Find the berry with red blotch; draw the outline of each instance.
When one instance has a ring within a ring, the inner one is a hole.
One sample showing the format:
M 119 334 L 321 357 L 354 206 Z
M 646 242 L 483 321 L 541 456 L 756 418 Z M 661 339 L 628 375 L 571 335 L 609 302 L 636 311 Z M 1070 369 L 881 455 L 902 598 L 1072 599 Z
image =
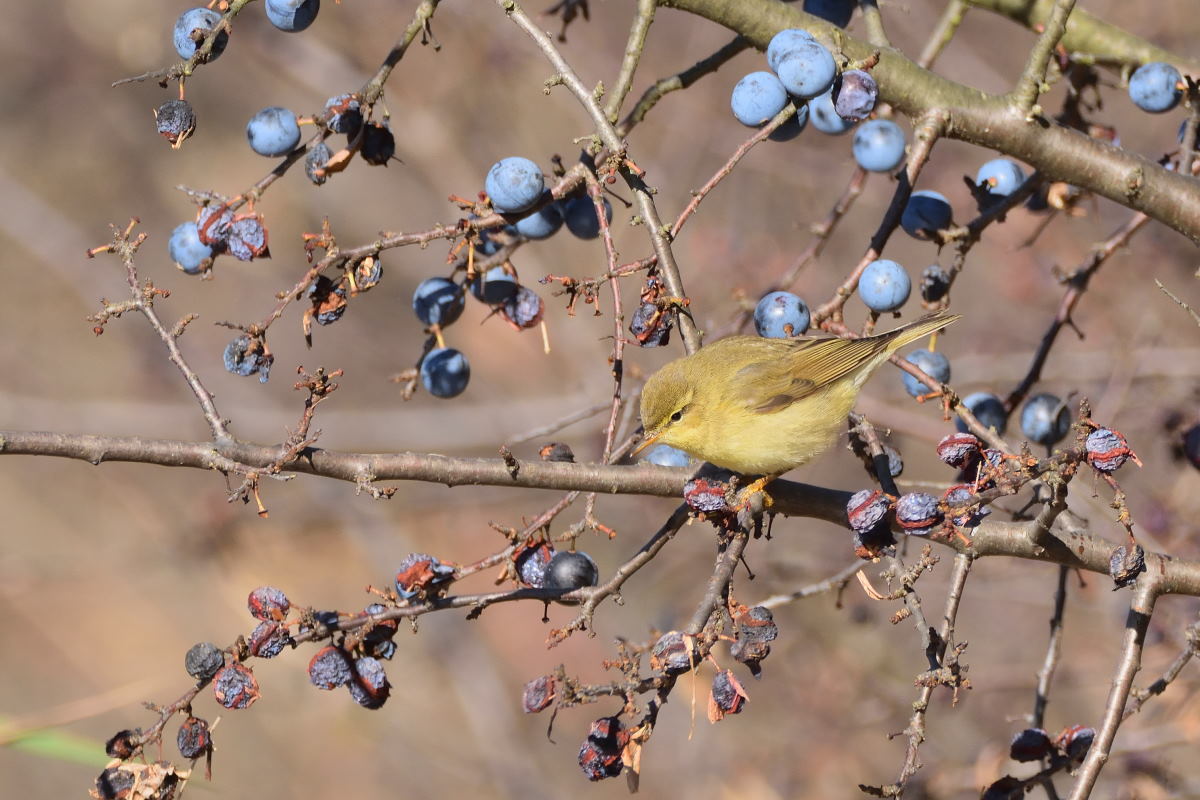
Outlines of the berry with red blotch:
M 950 466 L 961 469 L 977 457 L 982 451 L 982 444 L 978 438 L 968 433 L 956 433 L 945 436 L 937 446 L 937 452 L 940 459 Z
M 431 555 L 420 553 L 411 553 L 403 559 L 395 576 L 395 584 L 397 592 L 402 599 L 409 599 L 432 593 L 439 587 L 453 579 L 455 572 L 455 567 L 442 562 Z
M 196 221 L 198 239 L 203 244 L 213 247 L 215 252 L 223 252 L 225 248 L 234 218 L 234 214 L 226 204 L 213 203 L 201 207 L 198 212 Z
M 1134 544 L 1128 546 L 1123 544 L 1115 548 L 1110 555 L 1109 573 L 1114 582 L 1116 589 L 1123 588 L 1133 583 L 1141 572 L 1145 571 L 1144 549 L 1140 545 Z
M 247 605 L 251 615 L 260 620 L 284 620 L 290 608 L 290 602 L 284 593 L 275 587 L 263 586 L 252 591 L 248 596 Z
M 382 663 L 374 657 L 365 656 L 354 661 L 355 676 L 347 685 L 349 691 L 355 702 L 364 707 L 372 710 L 380 708 L 386 701 L 390 693 L 390 684 L 388 680 Z
M 544 312 L 544 303 L 541 297 L 535 292 L 521 285 L 516 293 L 504 301 L 500 307 L 501 316 L 517 331 L 532 328 L 541 322 Z
M 221 669 L 214 678 L 213 683 L 214 698 L 227 709 L 248 709 L 260 696 L 258 683 L 252 672 L 242 664 L 235 662 Z
M 1073 725 L 1065 728 L 1055 737 L 1054 744 L 1063 755 L 1076 762 L 1081 761 L 1086 755 L 1093 743 L 1097 732 L 1092 728 L 1079 725 Z
M 267 238 L 267 230 L 260 215 L 256 213 L 236 216 L 231 224 L 226 244 L 227 251 L 240 261 L 250 261 L 257 257 L 270 257 Z
M 730 670 L 721 670 L 714 678 L 711 689 L 708 714 L 710 722 L 716 722 L 728 715 L 740 713 L 743 709 L 748 698 L 740 683 Z
M 208 753 L 212 747 L 212 741 L 209 724 L 203 719 L 189 716 L 181 725 L 177 734 L 177 746 L 183 758 L 190 759 L 196 759 Z
M 580 749 L 578 759 L 581 768 L 590 781 L 596 781 L 620 775 L 623 769 L 622 754 L 630 739 L 630 735 L 618 717 L 604 717 L 592 722 L 588 735 Z
M 943 522 L 944 516 L 940 508 L 938 499 L 931 495 L 919 492 L 903 494 L 896 503 L 895 512 L 896 521 L 906 534 L 913 535 L 927 535 L 932 532 L 934 528 Z
M 107 740 L 105 746 L 105 751 L 110 757 L 125 760 L 131 758 L 137 751 L 139 747 L 137 743 L 141 735 L 141 729 L 126 729 L 118 732 Z
M 266 659 L 273 658 L 293 641 L 285 627 L 277 621 L 262 621 L 252 632 L 247 642 L 250 653 L 257 657 Z
M 650 655 L 650 665 L 653 669 L 661 671 L 666 675 L 678 675 L 690 671 L 699 660 L 694 638 L 686 636 L 681 631 L 670 631 L 660 636 L 653 646 Z
M 891 498 L 879 490 L 868 490 L 857 491 L 847 503 L 847 516 L 850 527 L 857 533 L 864 534 L 872 531 L 884 520 L 891 506 Z
M 549 564 L 555 554 L 554 548 L 548 543 L 544 541 L 528 541 L 513 552 L 514 565 L 521 582 L 532 588 L 541 588 L 545 585 L 546 571 Z
M 1141 467 L 1141 462 L 1133 451 L 1129 449 L 1127 441 L 1123 435 L 1114 430 L 1106 428 L 1098 428 L 1089 434 L 1085 442 L 1085 447 L 1089 464 L 1098 471 L 1104 473 L 1112 473 L 1121 467 L 1126 461 L 1131 459 Z
M 336 646 L 328 645 L 319 650 L 311 659 L 308 666 L 308 674 L 311 683 L 318 688 L 324 690 L 332 690 L 340 686 L 348 684 L 354 677 L 351 663 L 345 652 Z

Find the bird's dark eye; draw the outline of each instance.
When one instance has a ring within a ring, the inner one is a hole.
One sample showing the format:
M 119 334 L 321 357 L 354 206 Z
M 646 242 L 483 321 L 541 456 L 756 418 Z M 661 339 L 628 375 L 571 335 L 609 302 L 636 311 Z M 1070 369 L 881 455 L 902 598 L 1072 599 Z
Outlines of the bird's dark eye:
M 672 414 L 670 418 L 672 422 L 678 422 L 682 417 L 682 409 Z

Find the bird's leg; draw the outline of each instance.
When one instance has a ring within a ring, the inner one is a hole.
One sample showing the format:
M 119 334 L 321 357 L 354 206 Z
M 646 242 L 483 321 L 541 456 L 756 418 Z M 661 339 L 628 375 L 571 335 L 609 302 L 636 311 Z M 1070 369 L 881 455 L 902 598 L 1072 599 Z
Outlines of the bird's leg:
M 777 478 L 777 474 L 761 476 L 738 491 L 736 501 L 732 508 L 736 511 L 741 511 L 750 506 L 754 499 L 755 495 L 762 494 L 762 505 L 764 509 L 772 506 L 775 502 L 763 488 Z

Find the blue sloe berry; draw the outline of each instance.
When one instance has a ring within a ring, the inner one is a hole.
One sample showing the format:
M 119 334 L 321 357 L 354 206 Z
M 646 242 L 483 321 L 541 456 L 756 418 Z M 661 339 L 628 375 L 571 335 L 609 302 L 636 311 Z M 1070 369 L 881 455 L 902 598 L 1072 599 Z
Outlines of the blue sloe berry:
M 771 119 L 785 107 L 788 101 L 788 94 L 780 80 L 772 72 L 756 71 L 745 76 L 738 81 L 731 93 L 730 105 L 735 118 L 744 125 L 754 127 L 761 125 Z
M 813 125 L 818 131 L 830 135 L 840 135 L 851 129 L 855 123 L 844 119 L 836 113 L 833 98 L 833 89 L 832 89 L 810 100 L 808 106 Z
M 933 190 L 921 190 L 912 193 L 901 217 L 901 226 L 909 235 L 922 240 L 929 240 L 939 231 L 946 229 L 952 224 L 953 209 L 945 196 Z
M 1040 393 L 1030 398 L 1023 407 L 1020 418 L 1020 425 L 1023 433 L 1029 440 L 1049 447 L 1061 441 L 1067 434 L 1070 428 L 1071 420 L 1069 411 L 1065 403 L 1055 395 L 1047 393 Z
M 997 435 L 1003 435 L 1007 425 L 1007 415 L 1002 400 L 994 394 L 986 392 L 975 392 L 962 399 L 963 405 L 970 410 L 984 427 L 993 429 Z M 963 433 L 967 432 L 966 424 L 959 417 L 955 423 L 958 430 Z
M 1041 728 L 1027 728 L 1014 735 L 1010 743 L 1010 758 L 1019 762 L 1039 761 L 1049 755 L 1052 749 L 1052 745 L 1049 735 Z
M 576 237 L 587 240 L 594 239 L 600 235 L 600 224 L 592 198 L 587 193 L 567 200 L 563 210 L 564 221 L 569 231 Z M 612 208 L 607 198 L 600 198 L 605 213 L 606 221 L 611 223 L 612 217 Z
M 803 7 L 805 12 L 821 18 L 836 26 L 844 28 L 849 22 L 857 4 L 855 0 L 804 0 Z
M 283 156 L 291 152 L 299 143 L 301 135 L 295 113 L 282 107 L 273 106 L 262 109 L 251 118 L 245 130 L 251 149 L 260 155 L 271 157 Z
M 767 63 L 771 69 L 775 70 L 780 59 L 787 53 L 802 43 L 815 41 L 814 36 L 804 29 L 783 29 L 773 36 L 768 45 L 766 52 Z
M 211 259 L 213 255 L 213 248 L 200 242 L 196 222 L 186 222 L 179 225 L 173 230 L 168 242 L 168 249 L 170 257 L 180 270 L 188 274 L 199 274 L 206 266 L 211 264 Z
M 431 395 L 441 398 L 452 398 L 462 393 L 467 387 L 470 376 L 469 362 L 463 354 L 454 348 L 435 348 L 429 352 L 421 362 L 420 375 L 423 385 Z
M 854 133 L 852 148 L 855 159 L 859 166 L 868 171 L 877 172 L 889 172 L 895 169 L 903 162 L 905 155 L 905 136 L 900 127 L 890 120 L 877 119 L 864 122 Z
M 820 95 L 831 88 L 838 73 L 836 64 L 831 54 L 822 44 L 814 40 L 807 42 L 798 41 L 787 50 L 777 62 L 775 70 L 781 83 L 788 93 L 799 98 L 806 100 Z
M 857 122 L 867 118 L 874 109 L 878 95 L 878 85 L 869 73 L 861 70 L 845 70 L 834 85 L 832 95 L 836 113 L 845 120 Z
M 807 125 L 809 114 L 808 104 L 800 102 L 795 113 L 767 136 L 771 141 L 780 142 L 790 141 L 798 136 Z
M 1004 197 L 1015 191 L 1025 180 L 1024 170 L 1017 163 L 1005 158 L 998 158 L 990 161 L 981 166 L 976 175 L 976 185 L 991 195 L 998 197 Z
M 535 291 L 521 285 L 516 292 L 501 304 L 500 311 L 502 317 L 518 330 L 532 328 L 542 321 L 544 310 L 544 301 Z
M 919 368 L 941 383 L 949 382 L 951 374 L 950 362 L 946 356 L 941 352 L 922 349 L 907 355 L 906 360 Z M 927 386 L 908 373 L 904 372 L 902 378 L 905 390 L 911 397 L 918 397 L 931 391 Z
M 215 11 L 204 7 L 196 7 L 183 12 L 176 20 L 173 31 L 173 43 L 176 51 L 180 58 L 188 60 L 195 54 L 199 41 L 202 41 L 221 19 L 221 15 Z M 222 31 L 214 43 L 209 60 L 215 60 L 224 50 L 228 42 L 228 31 Z
M 264 4 L 266 15 L 271 24 L 278 29 L 287 32 L 299 32 L 305 30 L 313 23 L 320 9 L 320 0 L 266 0 Z
M 1152 113 L 1162 113 L 1173 109 L 1182 99 L 1182 78 L 1177 68 L 1162 62 L 1151 62 L 1141 66 L 1130 76 L 1128 90 L 1130 98 L 1140 109 Z
M 515 223 L 515 230 L 521 235 L 530 239 L 539 240 L 548 238 L 558 231 L 563 225 L 563 214 L 558 202 L 552 201 Z
M 858 289 L 861 298 L 868 308 L 876 312 L 886 312 L 898 310 L 907 300 L 911 291 L 911 282 L 904 268 L 899 264 L 888 259 L 879 259 L 868 264 L 860 277 Z
M 773 291 L 762 297 L 756 306 L 754 314 L 754 324 L 758 335 L 765 338 L 788 338 L 802 335 L 808 330 L 811 318 L 809 309 L 801 298 L 792 293 L 784 291 Z
M 544 176 L 537 164 L 530 160 L 522 157 L 507 157 L 493 164 L 489 170 L 485 182 L 485 189 L 492 202 L 493 207 L 500 213 L 517 213 L 528 209 L 540 198 L 544 188 Z
M 553 556 L 547 566 L 544 580 L 546 588 L 570 591 L 584 587 L 596 585 L 599 578 L 599 570 L 593 559 L 583 551 L 560 551 Z
M 507 272 L 504 266 L 497 266 L 488 270 L 485 274 L 476 276 L 469 285 L 472 295 L 482 302 L 492 305 L 497 305 L 505 302 L 516 295 L 519 287 L 517 280 Z
M 441 277 L 433 277 L 421 282 L 415 289 L 412 300 L 412 307 L 415 315 L 425 325 L 448 326 L 459 318 L 465 306 L 462 288 L 451 280 Z

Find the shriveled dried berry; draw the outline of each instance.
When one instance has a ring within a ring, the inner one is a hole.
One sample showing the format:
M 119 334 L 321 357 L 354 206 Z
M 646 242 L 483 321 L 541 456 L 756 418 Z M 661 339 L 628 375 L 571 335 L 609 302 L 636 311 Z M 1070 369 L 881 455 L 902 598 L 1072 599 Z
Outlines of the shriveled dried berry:
M 923 300 L 928 303 L 933 303 L 941 300 L 948 293 L 950 286 L 949 276 L 940 266 L 935 264 L 928 267 L 923 271 L 920 286 L 920 292 Z
M 1200 424 L 1196 424 L 1182 433 L 1182 449 L 1184 454 L 1188 460 L 1195 468 L 1200 469 Z
M 122 800 L 131 796 L 131 792 L 135 782 L 135 775 L 129 770 L 119 767 L 111 767 L 104 770 L 96 780 L 94 795 L 102 800 Z
M 252 672 L 241 663 L 233 663 L 220 670 L 214 678 L 213 683 L 214 696 L 219 704 L 229 709 L 248 709 L 260 696 L 258 683 Z
M 606 778 L 620 776 L 623 767 L 621 755 L 631 736 L 617 717 L 604 717 L 593 722 L 588 735 L 580 749 L 578 759 L 581 768 L 590 781 L 596 781 Z
M 318 277 L 314 283 L 310 284 L 306 292 L 306 296 L 312 303 L 312 314 L 317 323 L 321 325 L 330 325 L 338 321 L 343 315 L 348 305 L 346 298 L 347 291 L 342 281 L 335 283 L 324 275 Z
M 731 670 L 721 670 L 714 678 L 711 689 L 709 707 L 709 719 L 713 722 L 718 721 L 727 715 L 740 713 L 743 708 L 748 697 Z
M 1013 776 L 1006 775 L 989 785 L 982 794 L 980 800 L 1022 800 L 1025 796 L 1024 783 Z
M 1085 444 L 1089 464 L 1098 471 L 1105 473 L 1110 473 L 1115 471 L 1131 458 L 1140 465 L 1140 461 L 1129 447 L 1125 437 L 1117 431 L 1106 428 L 1098 428 L 1088 435 Z
M 875 529 L 885 518 L 891 506 L 891 498 L 881 491 L 877 490 L 862 490 L 854 494 L 847 504 L 847 514 L 849 525 L 856 533 L 865 534 Z
M 353 680 L 347 684 L 350 694 L 359 705 L 369 709 L 378 709 L 384 704 L 390 693 L 390 684 L 388 680 L 382 663 L 373 657 L 365 656 L 354 661 L 355 676 Z
M 526 683 L 523 690 L 522 699 L 522 706 L 525 713 L 538 713 L 551 705 L 556 697 L 556 679 L 551 675 L 543 675 Z
M 422 594 L 427 594 L 434 588 L 451 580 L 454 576 L 455 568 L 441 562 L 433 556 L 421 553 L 412 553 L 403 559 L 395 576 L 395 584 L 398 594 L 405 599 L 410 599 Z
M 355 292 L 366 292 L 378 285 L 382 278 L 382 262 L 378 256 L 366 256 L 355 264 L 349 275 L 352 280 L 352 287 Z
M 1010 758 L 1019 762 L 1037 761 L 1049 755 L 1052 749 L 1052 743 L 1047 733 L 1039 728 L 1028 728 L 1017 733 L 1010 742 Z
M 729 510 L 726 499 L 727 484 L 721 481 L 703 477 L 696 477 L 686 483 L 683 494 L 685 502 L 696 511 L 706 513 L 713 513 Z
M 945 463 L 956 468 L 964 468 L 982 449 L 982 445 L 979 439 L 972 434 L 964 433 L 954 433 L 943 438 L 937 446 L 937 452 L 940 459 Z
M 532 588 L 542 588 L 545 583 L 546 569 L 555 553 L 554 548 L 544 541 L 531 541 L 527 542 L 513 554 L 515 566 L 521 581 Z
M 236 217 L 231 224 L 225 247 L 229 253 L 239 260 L 248 261 L 261 257 L 269 257 L 268 239 L 267 230 L 260 215 L 256 214 L 249 214 Z
M 673 325 L 673 319 L 671 315 L 663 311 L 655 302 L 643 302 L 635 311 L 631 319 L 629 329 L 635 340 L 641 347 L 660 347 L 668 344 L 670 332 Z
M 322 141 L 315 144 L 311 147 L 306 156 L 304 166 L 305 174 L 314 185 L 322 185 L 327 181 L 328 175 L 325 170 L 331 157 L 331 152 L 328 146 Z
M 194 132 L 196 125 L 196 118 L 192 106 L 186 100 L 174 99 L 162 104 L 155 112 L 156 125 L 158 133 L 165 137 L 174 149 L 178 149 L 189 136 Z
M 188 759 L 196 759 L 206 754 L 212 748 L 212 741 L 208 723 L 203 719 L 189 716 L 180 726 L 177 736 L 177 746 L 183 758 Z
M 252 591 L 248 596 L 247 605 L 251 615 L 260 620 L 274 620 L 279 621 L 285 618 L 290 608 L 290 602 L 284 593 L 275 587 L 263 586 Z
M 560 462 L 575 462 L 575 455 L 569 445 L 559 442 L 552 442 L 544 445 L 539 449 L 539 456 L 543 461 Z
M 755 606 L 747 609 L 745 613 L 737 616 L 735 622 L 738 637 L 743 639 L 767 642 L 776 640 L 778 633 L 778 628 L 773 619 L 772 611 L 764 606 Z
M 1081 761 L 1086 755 L 1093 743 L 1097 732 L 1093 728 L 1077 725 L 1073 725 L 1063 729 L 1054 740 L 1054 744 L 1063 755 L 1075 761 Z
M 991 509 L 986 506 L 972 507 L 963 505 L 970 501 L 975 494 L 975 487 L 969 484 L 960 484 L 950 487 L 944 494 L 941 501 L 947 515 L 955 525 L 962 527 L 975 527 L 981 522 L 983 517 L 991 514 Z
M 286 628 L 275 621 L 262 621 L 254 630 L 248 639 L 248 646 L 251 654 L 257 657 L 267 659 L 277 656 L 292 640 Z
M 226 347 L 223 353 L 223 363 L 226 370 L 230 373 L 244 377 L 258 373 L 261 384 L 267 382 L 275 356 L 266 351 L 264 341 L 244 334 L 234 338 Z
M 943 522 L 944 516 L 940 508 L 938 499 L 931 495 L 924 493 L 917 492 L 902 495 L 896 504 L 895 515 L 898 524 L 908 535 L 927 535 L 932 532 L 934 528 Z
M 544 308 L 544 303 L 541 297 L 527 287 L 521 286 L 516 293 L 504 301 L 500 307 L 500 312 L 503 317 L 514 329 L 519 330 L 531 328 L 539 324 L 543 318 Z
M 379 620 L 369 624 L 369 629 L 363 634 L 363 647 L 366 653 L 376 658 L 389 659 L 394 655 L 396 648 L 393 638 L 398 630 L 398 621 L 390 620 Z M 372 604 L 366 608 L 364 613 L 372 616 L 381 614 L 387 610 L 382 604 Z
M 1139 545 L 1134 544 L 1132 546 L 1120 545 L 1113 550 L 1110 556 L 1109 571 L 1115 585 L 1116 590 L 1132 584 L 1140 573 L 1145 571 L 1144 549 Z
M 669 631 L 661 636 L 653 646 L 650 656 L 650 664 L 653 669 L 661 671 L 667 675 L 676 675 L 684 673 L 692 669 L 698 658 L 693 638 L 685 636 L 681 631 Z
M 324 120 L 332 131 L 353 136 L 363 122 L 358 95 L 348 93 L 333 97 L 326 101 L 324 109 Z
M 211 642 L 201 642 L 191 647 L 185 656 L 185 668 L 189 675 L 199 681 L 206 681 L 213 677 L 224 665 L 224 655 L 221 649 Z
M 331 690 L 348 683 L 353 679 L 353 672 L 351 664 L 345 652 L 334 646 L 330 645 L 324 647 L 313 656 L 308 666 L 308 673 L 311 683 L 318 688 L 324 690 Z
M 368 164 L 386 166 L 395 154 L 395 138 L 386 124 L 372 122 L 367 124 L 364 130 L 360 155 Z
M 227 242 L 234 216 L 227 204 L 210 204 L 200 208 L 196 219 L 198 237 L 201 243 L 214 247 L 214 252 L 223 251 Z
M 118 732 L 108 739 L 105 745 L 105 751 L 110 757 L 124 760 L 132 757 L 137 749 L 136 741 L 141 737 L 141 729 L 126 729 Z

